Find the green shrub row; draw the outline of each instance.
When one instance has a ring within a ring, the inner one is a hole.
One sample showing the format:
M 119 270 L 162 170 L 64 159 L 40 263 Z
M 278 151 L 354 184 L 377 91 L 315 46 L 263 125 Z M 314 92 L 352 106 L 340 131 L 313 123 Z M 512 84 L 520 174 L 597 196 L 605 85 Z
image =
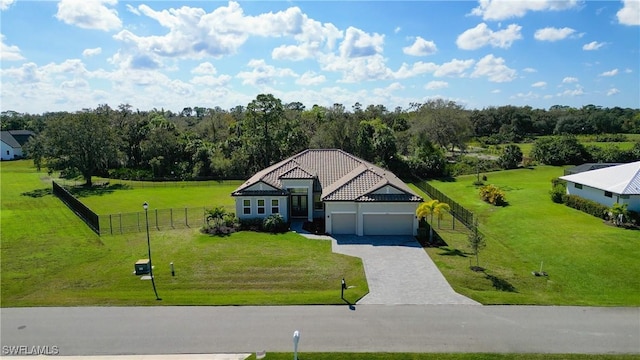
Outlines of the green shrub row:
M 564 201 L 565 205 L 578 210 L 599 218 L 606 219 L 609 211 L 609 208 L 606 206 L 591 200 L 585 199 L 581 197 L 574 195 L 564 195 Z
M 289 225 L 280 214 L 274 214 L 264 218 L 253 218 L 239 219 L 240 227 L 241 230 L 257 231 L 262 232 L 280 233 L 288 231 Z

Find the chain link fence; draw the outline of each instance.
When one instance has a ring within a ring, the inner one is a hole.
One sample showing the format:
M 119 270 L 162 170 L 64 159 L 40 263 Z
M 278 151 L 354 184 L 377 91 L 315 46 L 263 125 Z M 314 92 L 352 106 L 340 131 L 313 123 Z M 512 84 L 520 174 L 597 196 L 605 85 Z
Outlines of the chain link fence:
M 100 226 L 100 235 L 112 235 L 146 231 L 147 221 L 150 231 L 157 230 L 166 230 L 186 228 L 198 228 L 203 226 L 206 221 L 206 207 L 195 207 L 193 208 L 151 209 L 139 212 L 98 215 Z

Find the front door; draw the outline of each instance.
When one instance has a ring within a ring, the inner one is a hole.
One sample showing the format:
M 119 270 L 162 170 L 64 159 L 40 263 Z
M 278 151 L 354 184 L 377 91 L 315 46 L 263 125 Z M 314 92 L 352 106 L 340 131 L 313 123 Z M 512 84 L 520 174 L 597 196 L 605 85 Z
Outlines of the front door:
M 291 195 L 291 213 L 292 217 L 308 217 L 308 210 L 307 195 L 297 195 L 293 194 L 295 195 Z

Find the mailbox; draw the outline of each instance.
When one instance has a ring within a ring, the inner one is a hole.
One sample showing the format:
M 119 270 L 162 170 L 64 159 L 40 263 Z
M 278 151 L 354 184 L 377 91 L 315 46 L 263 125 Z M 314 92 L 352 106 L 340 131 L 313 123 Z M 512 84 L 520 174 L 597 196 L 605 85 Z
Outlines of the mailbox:
M 139 259 L 135 264 L 135 274 L 138 275 L 149 274 L 150 272 L 150 260 L 148 259 Z

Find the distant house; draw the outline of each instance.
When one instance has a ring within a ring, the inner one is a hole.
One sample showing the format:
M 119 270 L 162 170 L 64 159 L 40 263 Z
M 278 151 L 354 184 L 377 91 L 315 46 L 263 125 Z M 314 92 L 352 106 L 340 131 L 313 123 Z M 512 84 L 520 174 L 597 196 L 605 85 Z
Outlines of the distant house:
M 0 131 L 0 142 L 1 160 L 12 160 L 21 158 L 24 156 L 22 146 L 27 143 L 30 137 L 34 136 L 33 132 L 26 130 L 12 130 L 8 131 Z
M 628 204 L 628 210 L 640 212 L 640 161 L 624 164 L 582 172 L 575 174 L 563 176 L 559 178 L 567 181 L 567 193 L 598 202 L 599 203 L 609 207 L 616 203 L 624 204 Z
M 313 149 L 304 151 L 258 172 L 235 190 L 232 194 L 236 203 L 236 213 L 239 218 L 261 218 L 274 214 L 281 214 L 287 221 L 296 219 L 309 221 L 320 218 L 325 220 L 325 232 L 333 234 L 380 235 L 415 235 L 419 223 L 415 214 L 417 207 L 423 199 L 392 173 L 341 150 L 333 149 Z

